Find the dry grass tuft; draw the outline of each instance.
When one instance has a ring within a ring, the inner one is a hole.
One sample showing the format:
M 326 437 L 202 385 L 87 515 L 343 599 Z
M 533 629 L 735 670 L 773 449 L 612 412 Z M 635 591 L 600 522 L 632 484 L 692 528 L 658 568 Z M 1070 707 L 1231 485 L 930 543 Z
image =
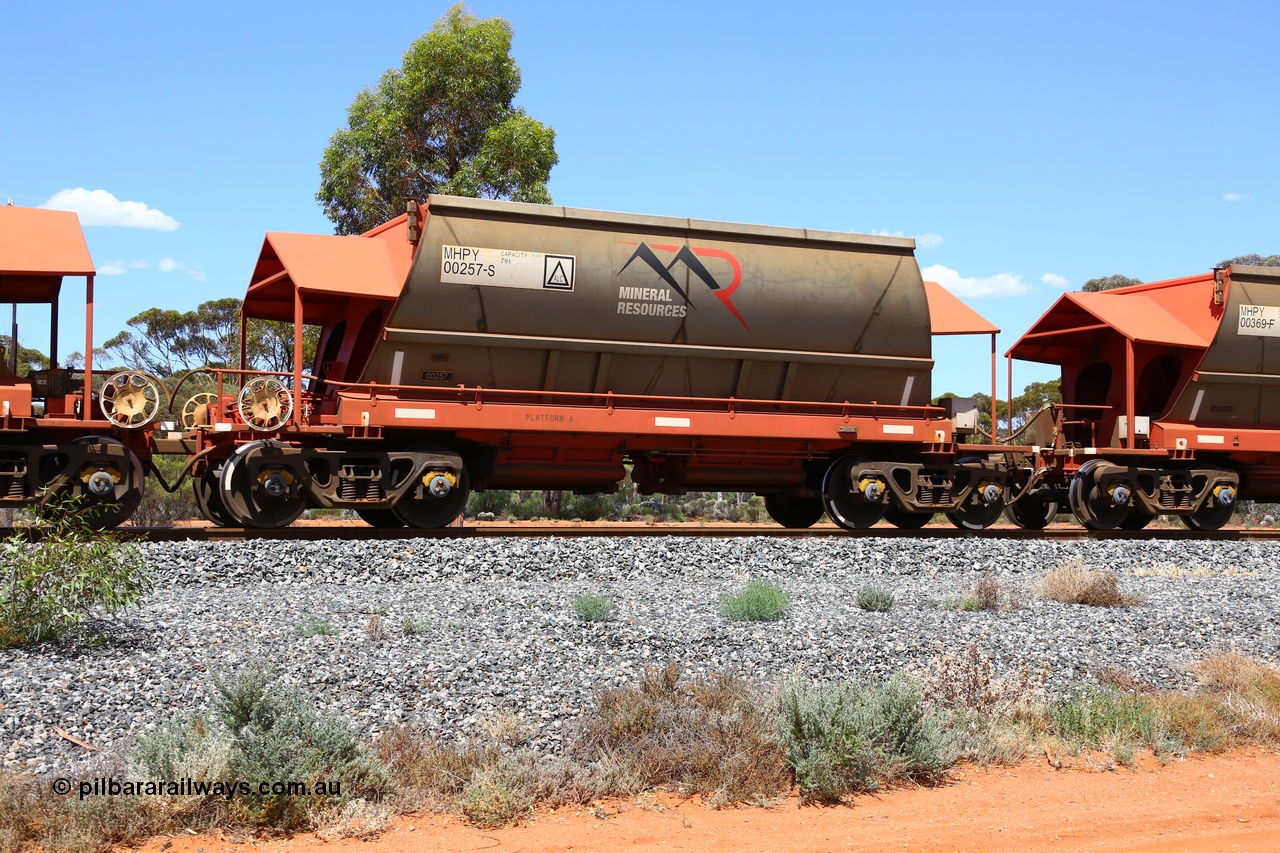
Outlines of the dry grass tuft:
M 789 786 L 790 778 L 773 714 L 755 702 L 745 681 L 726 675 L 681 681 L 681 669 L 674 662 L 659 670 L 647 670 L 638 686 L 607 690 L 598 697 L 596 710 L 587 717 L 572 752 L 585 762 L 613 758 L 629 767 L 644 786 L 674 785 L 691 794 L 707 794 L 714 803 L 755 802 L 773 798 Z
M 1063 603 L 1105 607 L 1121 607 L 1139 605 L 1145 600 L 1142 596 L 1124 593 L 1120 590 L 1118 578 L 1114 571 L 1090 568 L 1081 559 L 1073 557 L 1048 572 L 1037 581 L 1034 590 L 1039 597 Z
M 1207 658 L 1191 668 L 1199 681 L 1203 690 L 1216 698 L 1231 726 L 1232 733 L 1239 737 L 1271 744 L 1280 743 L 1280 672 L 1274 668 L 1236 653 L 1224 653 Z
M 923 696 L 929 702 L 950 711 L 963 710 L 996 717 L 1012 716 L 1028 712 L 1045 701 L 1045 687 L 1049 673 L 1047 665 L 1035 670 L 1026 663 L 1003 679 L 995 679 L 993 661 L 975 642 L 969 642 L 961 654 L 950 651 L 940 652 L 934 656 L 921 676 Z

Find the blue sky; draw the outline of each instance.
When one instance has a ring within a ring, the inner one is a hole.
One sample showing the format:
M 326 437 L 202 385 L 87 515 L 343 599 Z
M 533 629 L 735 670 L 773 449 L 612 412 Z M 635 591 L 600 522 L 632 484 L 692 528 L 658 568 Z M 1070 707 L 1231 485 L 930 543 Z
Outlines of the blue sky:
M 1280 56 L 1266 41 L 1280 23 L 1280 5 L 1264 2 L 1188 3 L 594 3 L 475 1 L 473 13 L 510 19 L 524 82 L 517 102 L 556 131 L 559 160 L 550 185 L 556 203 L 580 207 L 918 237 L 920 265 L 1002 328 L 1001 353 L 1065 290 L 1113 272 L 1151 281 L 1203 272 L 1226 256 L 1280 252 L 1280 136 L 1275 98 Z M 140 228 L 84 223 L 98 271 L 97 344 L 149 306 L 187 310 L 208 299 L 242 295 L 266 231 L 330 232 L 314 200 L 322 151 L 354 95 L 392 67 L 449 3 L 14 3 L 6 12 L 0 78 L 0 200 L 36 207 L 58 197 L 138 202 L 132 209 L 111 206 Z M 989 342 L 977 338 L 938 347 L 934 393 L 987 388 Z M 83 346 L 75 318 L 84 287 L 70 279 L 64 300 L 63 350 Z M 43 348 L 47 319 L 23 308 L 21 340 Z M 1019 364 L 1015 384 L 1053 377 L 1053 369 Z

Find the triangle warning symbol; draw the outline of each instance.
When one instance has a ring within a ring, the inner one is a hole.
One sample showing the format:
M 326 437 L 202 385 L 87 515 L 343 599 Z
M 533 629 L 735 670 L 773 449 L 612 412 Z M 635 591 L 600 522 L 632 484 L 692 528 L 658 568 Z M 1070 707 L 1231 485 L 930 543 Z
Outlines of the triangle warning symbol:
M 557 261 L 554 269 L 546 282 L 547 285 L 555 285 L 567 287 L 569 283 L 562 266 L 562 262 Z

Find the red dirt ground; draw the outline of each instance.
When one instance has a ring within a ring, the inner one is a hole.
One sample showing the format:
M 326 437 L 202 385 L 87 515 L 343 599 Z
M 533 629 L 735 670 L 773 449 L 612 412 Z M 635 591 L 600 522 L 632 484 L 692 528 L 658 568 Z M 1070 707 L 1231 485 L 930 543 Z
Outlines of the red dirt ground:
M 145 853 L 226 853 L 259 850 L 287 853 L 434 853 L 484 850 L 499 853 L 567 853 L 571 851 L 641 851 L 680 850 L 713 853 L 791 851 L 902 851 L 996 853 L 1033 850 L 1209 853 L 1280 850 L 1280 754 L 1248 750 L 1227 756 L 1193 758 L 1160 767 L 1150 760 L 1135 769 L 1100 770 L 1084 758 L 1071 759 L 1071 766 L 1055 769 L 1043 758 L 1010 768 L 962 768 L 941 788 L 895 790 L 882 795 L 858 797 L 849 807 L 799 807 L 793 797 L 772 808 L 711 809 L 700 803 L 662 795 L 646 805 L 624 802 L 538 813 L 533 820 L 519 827 L 483 831 L 453 816 L 419 814 L 403 817 L 375 839 L 327 842 L 308 834 L 285 839 L 183 836 L 149 841 Z

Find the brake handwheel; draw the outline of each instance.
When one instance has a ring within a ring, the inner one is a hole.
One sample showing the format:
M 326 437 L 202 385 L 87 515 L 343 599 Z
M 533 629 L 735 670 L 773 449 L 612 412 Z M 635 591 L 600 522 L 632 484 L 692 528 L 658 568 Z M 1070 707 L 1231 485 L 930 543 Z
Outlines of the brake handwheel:
M 114 374 L 108 378 L 100 391 L 99 400 L 100 408 L 106 419 L 116 426 L 128 429 L 142 428 L 153 421 L 159 412 L 160 392 L 155 382 L 142 373 L 131 370 Z
M 260 432 L 271 432 L 277 430 L 287 422 L 292 414 L 293 406 L 292 396 L 288 388 L 276 377 L 256 377 L 242 389 L 237 402 L 238 411 L 241 418 L 250 429 Z
M 219 400 L 218 394 L 211 392 L 202 392 L 194 395 L 184 404 L 181 415 L 181 419 L 184 429 L 190 430 L 196 426 L 207 426 L 212 424 Z

